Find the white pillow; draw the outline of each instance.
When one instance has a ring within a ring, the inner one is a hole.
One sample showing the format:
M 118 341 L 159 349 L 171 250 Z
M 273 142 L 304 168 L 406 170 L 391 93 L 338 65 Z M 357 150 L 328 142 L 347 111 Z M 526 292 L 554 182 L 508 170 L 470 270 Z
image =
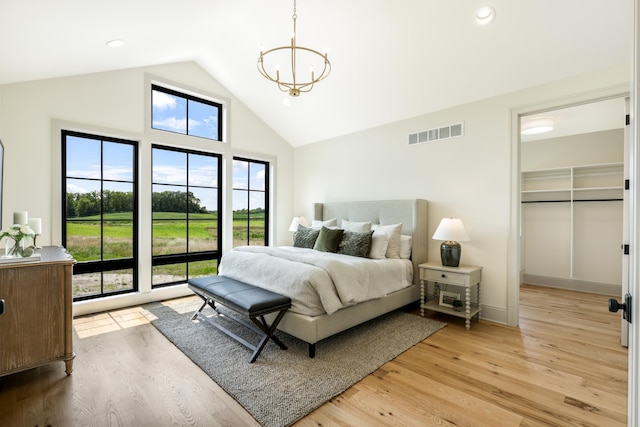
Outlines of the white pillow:
M 400 253 L 399 255 L 401 259 L 410 259 L 411 255 L 412 245 L 412 236 L 402 235 L 401 236 L 401 242 Z
M 342 228 L 346 231 L 361 232 L 366 232 L 371 230 L 371 222 L 355 222 L 346 220 L 342 220 L 341 224 Z
M 324 226 L 328 227 L 337 226 L 337 222 L 336 218 L 331 218 L 333 219 L 325 220 L 327 221 L 314 220 L 312 222 L 311 228 L 321 229 L 323 225 Z
M 372 236 L 372 240 L 369 258 L 374 259 L 385 259 L 389 240 L 389 234 L 379 231 L 375 231 Z
M 402 223 L 397 223 L 399 224 L 385 225 L 373 224 L 372 227 L 375 237 L 375 232 L 379 232 L 378 231 L 389 234 L 389 242 L 387 248 L 386 254 L 386 258 L 400 258 L 401 235 Z

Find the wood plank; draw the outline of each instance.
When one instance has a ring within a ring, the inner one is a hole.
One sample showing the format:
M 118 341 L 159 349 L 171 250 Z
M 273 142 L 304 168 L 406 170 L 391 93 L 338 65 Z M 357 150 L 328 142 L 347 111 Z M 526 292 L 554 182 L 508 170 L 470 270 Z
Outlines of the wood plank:
M 402 354 L 296 423 L 296 426 L 381 426 L 402 425 L 474 426 L 483 425 L 512 427 L 567 426 L 626 426 L 627 350 L 619 345 L 620 317 L 606 311 L 607 296 L 531 286 L 521 288 L 521 327 L 514 328 L 485 321 L 473 322 L 471 331 L 465 331 L 464 320 L 432 312 L 428 316 L 447 322 L 448 326 Z M 142 306 L 75 319 L 75 346 L 78 354 L 73 375 L 67 377 L 61 365 L 55 364 L 0 378 L 0 426 L 69 425 L 161 425 L 254 426 L 258 424 L 248 413 L 147 322 L 152 316 Z M 190 297 L 164 302 L 181 313 L 194 311 L 199 305 L 198 298 Z

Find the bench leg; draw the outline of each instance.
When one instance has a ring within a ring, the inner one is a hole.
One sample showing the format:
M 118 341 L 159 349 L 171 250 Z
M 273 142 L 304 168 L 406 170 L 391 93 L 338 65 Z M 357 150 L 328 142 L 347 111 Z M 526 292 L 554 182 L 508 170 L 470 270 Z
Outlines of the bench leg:
M 198 295 L 202 300 L 203 298 L 203 302 L 199 309 L 192 315 L 191 320 L 193 321 L 197 319 L 199 314 L 200 314 L 207 304 L 212 307 L 212 309 L 216 311 L 217 312 L 214 301 L 203 296 L 199 294 L 195 294 Z
M 282 350 L 286 350 L 287 348 L 278 338 L 273 335 L 277 326 L 286 312 L 286 308 L 285 310 L 281 310 L 270 326 L 267 323 L 264 316 L 260 316 L 260 322 L 256 317 L 251 317 L 251 319 L 254 323 L 265 334 L 259 343 L 255 348 L 255 350 L 248 363 L 253 363 L 257 358 L 261 352 L 268 341 L 270 339 L 276 343 Z
M 275 343 L 282 349 L 286 350 L 287 346 L 275 336 L 274 333 L 279 323 L 288 309 L 281 310 L 270 326 L 264 317 L 259 315 L 259 319 L 255 317 L 249 317 L 253 323 L 247 322 L 243 319 L 230 314 L 225 314 L 224 317 L 234 321 L 252 330 L 261 336 L 260 342 L 255 346 L 246 340 L 209 318 L 203 315 L 201 312 L 207 304 L 211 305 L 213 309 L 217 311 L 214 302 L 201 296 L 204 301 L 201 307 L 192 315 L 192 320 L 200 318 L 218 329 L 250 349 L 254 351 L 248 363 L 253 363 L 257 358 L 270 338 Z

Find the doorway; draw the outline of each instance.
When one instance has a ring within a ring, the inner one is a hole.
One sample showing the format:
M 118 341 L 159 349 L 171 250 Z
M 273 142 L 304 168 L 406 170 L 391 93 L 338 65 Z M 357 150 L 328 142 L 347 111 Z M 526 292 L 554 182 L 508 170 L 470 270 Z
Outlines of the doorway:
M 616 296 L 622 295 L 623 256 L 622 251 L 624 225 L 625 173 L 625 114 L 626 104 L 624 98 L 614 98 L 570 107 L 521 116 L 520 160 L 521 168 L 521 263 L 524 283 Z
M 530 106 L 513 109 L 511 113 L 512 119 L 512 156 L 511 217 L 509 237 L 509 246 L 514 249 L 509 251 L 508 268 L 507 324 L 516 327 L 519 323 L 520 285 L 523 281 L 524 272 L 522 261 L 522 193 L 522 181 L 521 146 L 520 121 L 525 118 L 544 116 L 555 111 L 561 111 L 591 104 L 614 99 L 625 100 L 629 95 L 629 85 L 619 85 L 604 90 L 596 91 Z M 588 119 L 583 119 L 582 131 L 562 131 L 561 121 L 555 122 L 554 127 L 557 137 L 568 135 L 578 135 L 582 133 L 591 133 L 603 130 L 602 124 L 599 129 Z M 627 174 L 626 165 L 630 160 L 624 158 L 625 174 Z M 619 128 L 621 124 L 616 124 L 612 128 Z M 624 111 L 619 120 L 624 120 Z M 554 136 L 550 132 L 549 137 Z

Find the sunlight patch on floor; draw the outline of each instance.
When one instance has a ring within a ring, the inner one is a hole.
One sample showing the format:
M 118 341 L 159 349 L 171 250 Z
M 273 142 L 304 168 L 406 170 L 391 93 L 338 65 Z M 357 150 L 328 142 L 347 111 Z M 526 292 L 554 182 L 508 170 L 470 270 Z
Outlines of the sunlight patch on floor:
M 153 314 L 142 306 L 136 306 L 118 310 L 77 317 L 73 319 L 73 325 L 77 334 L 80 339 L 111 332 L 132 327 L 148 324 L 158 318 Z M 158 304 L 168 307 L 181 314 L 193 312 L 199 308 L 200 304 L 200 300 L 194 296 L 192 296 L 163 301 Z

